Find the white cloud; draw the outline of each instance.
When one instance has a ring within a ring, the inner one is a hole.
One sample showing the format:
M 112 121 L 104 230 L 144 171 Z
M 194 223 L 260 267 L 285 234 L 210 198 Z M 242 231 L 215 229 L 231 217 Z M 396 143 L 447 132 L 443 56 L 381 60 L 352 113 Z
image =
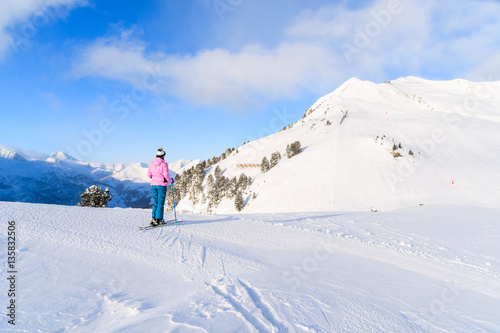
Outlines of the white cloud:
M 339 79 L 333 63 L 343 61 L 336 56 L 328 53 L 323 47 L 314 43 L 292 42 L 285 42 L 272 49 L 266 49 L 256 45 L 249 45 L 237 53 L 222 49 L 204 50 L 192 55 L 146 54 L 144 42 L 132 38 L 130 32 L 125 32 L 121 36 L 101 39 L 83 49 L 81 59 L 75 64 L 73 73 L 76 77 L 97 76 L 125 81 L 135 85 L 142 85 L 144 80 L 152 73 L 163 83 L 161 91 L 170 93 L 179 98 L 188 100 L 192 103 L 202 105 L 223 105 L 229 108 L 243 108 L 247 105 L 255 105 L 263 95 L 268 98 L 293 98 L 303 89 L 309 90 L 324 89 L 332 79 Z
M 155 64 L 151 61 L 146 59 L 145 49 L 145 45 L 142 41 L 131 38 L 132 30 L 122 32 L 119 36 L 111 38 L 102 38 L 87 46 L 81 50 L 81 61 L 72 73 L 78 77 L 87 76 L 99 76 L 132 82 L 133 83 L 148 71 L 146 69 Z
M 30 40 L 36 36 L 38 29 L 43 28 L 47 23 L 64 15 L 64 10 L 69 10 L 77 6 L 85 5 L 88 0 L 3 0 L 1 5 L 0 18 L 0 58 L 3 58 L 10 47 L 15 52 L 22 49 L 28 44 Z
M 393 74 L 432 76 L 464 77 L 478 68 L 484 60 L 497 61 L 492 55 L 500 50 L 500 45 L 494 42 L 500 27 L 500 3 L 492 1 L 463 1 L 459 6 L 450 0 L 437 2 L 429 0 L 378 0 L 367 7 L 351 10 L 342 5 L 326 6 L 316 11 L 305 11 L 298 15 L 285 32 L 283 40 L 272 47 L 257 45 L 247 45 L 239 50 L 215 49 L 203 50 L 191 55 L 178 55 L 148 52 L 145 42 L 132 37 L 134 32 L 127 31 L 119 36 L 100 39 L 83 49 L 81 58 L 75 62 L 73 72 L 77 77 L 94 76 L 125 81 L 138 86 L 153 70 L 164 84 L 161 93 L 176 97 L 200 105 L 221 105 L 227 108 L 244 108 L 269 99 L 294 98 L 305 91 L 323 93 L 333 89 L 343 81 L 353 76 L 374 80 L 394 79 Z
M 168 77 L 172 78 L 173 83 L 170 88 L 175 90 L 179 96 L 186 98 L 199 104 L 223 104 L 228 103 L 234 107 L 239 107 L 241 103 L 254 104 L 261 95 L 271 99 L 284 97 L 291 98 L 299 94 L 301 89 L 312 90 L 323 89 L 329 80 L 336 77 L 333 64 L 337 60 L 335 56 L 329 55 L 323 47 L 312 43 L 292 42 L 279 44 L 275 49 L 267 49 L 257 46 L 248 46 L 239 52 L 235 53 L 220 49 L 203 51 L 192 57 L 173 57 L 162 63 L 160 67 Z

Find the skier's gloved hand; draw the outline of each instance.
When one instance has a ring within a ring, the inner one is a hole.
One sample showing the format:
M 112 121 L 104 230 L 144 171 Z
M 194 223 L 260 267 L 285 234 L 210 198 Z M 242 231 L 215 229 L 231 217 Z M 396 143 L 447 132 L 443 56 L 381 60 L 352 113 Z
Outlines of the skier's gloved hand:
M 172 185 L 174 184 L 174 179 L 172 178 L 171 186 Z

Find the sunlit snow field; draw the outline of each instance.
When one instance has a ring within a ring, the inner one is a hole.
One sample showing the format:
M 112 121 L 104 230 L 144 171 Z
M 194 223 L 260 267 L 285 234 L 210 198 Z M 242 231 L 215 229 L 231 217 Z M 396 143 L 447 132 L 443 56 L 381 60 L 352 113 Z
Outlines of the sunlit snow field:
M 140 232 L 137 227 L 148 223 L 150 210 L 89 208 L 0 202 L 1 248 L 6 249 L 8 220 L 15 220 L 17 232 L 17 307 L 16 326 L 8 325 L 6 315 L 1 321 L 1 331 L 40 332 L 500 332 L 500 257 L 499 210 L 471 207 L 447 206 L 423 206 L 387 212 L 353 212 L 222 215 L 181 215 L 182 223 Z M 6 313 L 8 285 L 4 273 L 0 285 L 2 292 L 2 313 Z M 0 252 L 2 264 L 7 262 L 6 250 Z

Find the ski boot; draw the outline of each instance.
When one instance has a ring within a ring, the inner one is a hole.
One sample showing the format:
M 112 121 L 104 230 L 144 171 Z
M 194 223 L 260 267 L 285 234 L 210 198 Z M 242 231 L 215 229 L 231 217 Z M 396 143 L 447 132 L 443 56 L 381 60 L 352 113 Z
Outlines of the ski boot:
M 152 225 L 153 227 L 158 225 L 157 220 L 153 218 L 152 218 L 150 223 L 151 227 Z

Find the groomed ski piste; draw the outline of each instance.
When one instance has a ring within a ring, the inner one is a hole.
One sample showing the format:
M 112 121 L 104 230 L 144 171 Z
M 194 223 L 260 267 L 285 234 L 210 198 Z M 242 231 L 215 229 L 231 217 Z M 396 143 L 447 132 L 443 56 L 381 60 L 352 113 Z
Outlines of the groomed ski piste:
M 141 232 L 137 228 L 150 220 L 150 211 L 141 209 L 95 208 L 0 202 L 2 273 L 6 269 L 8 220 L 15 221 L 17 253 L 16 326 L 8 325 L 6 292 L 9 286 L 4 273 L 0 285 L 3 317 L 0 326 L 1 332 L 500 332 L 500 242 L 498 209 L 461 206 L 419 206 L 384 212 L 331 212 L 222 215 L 178 214 L 183 223 Z

